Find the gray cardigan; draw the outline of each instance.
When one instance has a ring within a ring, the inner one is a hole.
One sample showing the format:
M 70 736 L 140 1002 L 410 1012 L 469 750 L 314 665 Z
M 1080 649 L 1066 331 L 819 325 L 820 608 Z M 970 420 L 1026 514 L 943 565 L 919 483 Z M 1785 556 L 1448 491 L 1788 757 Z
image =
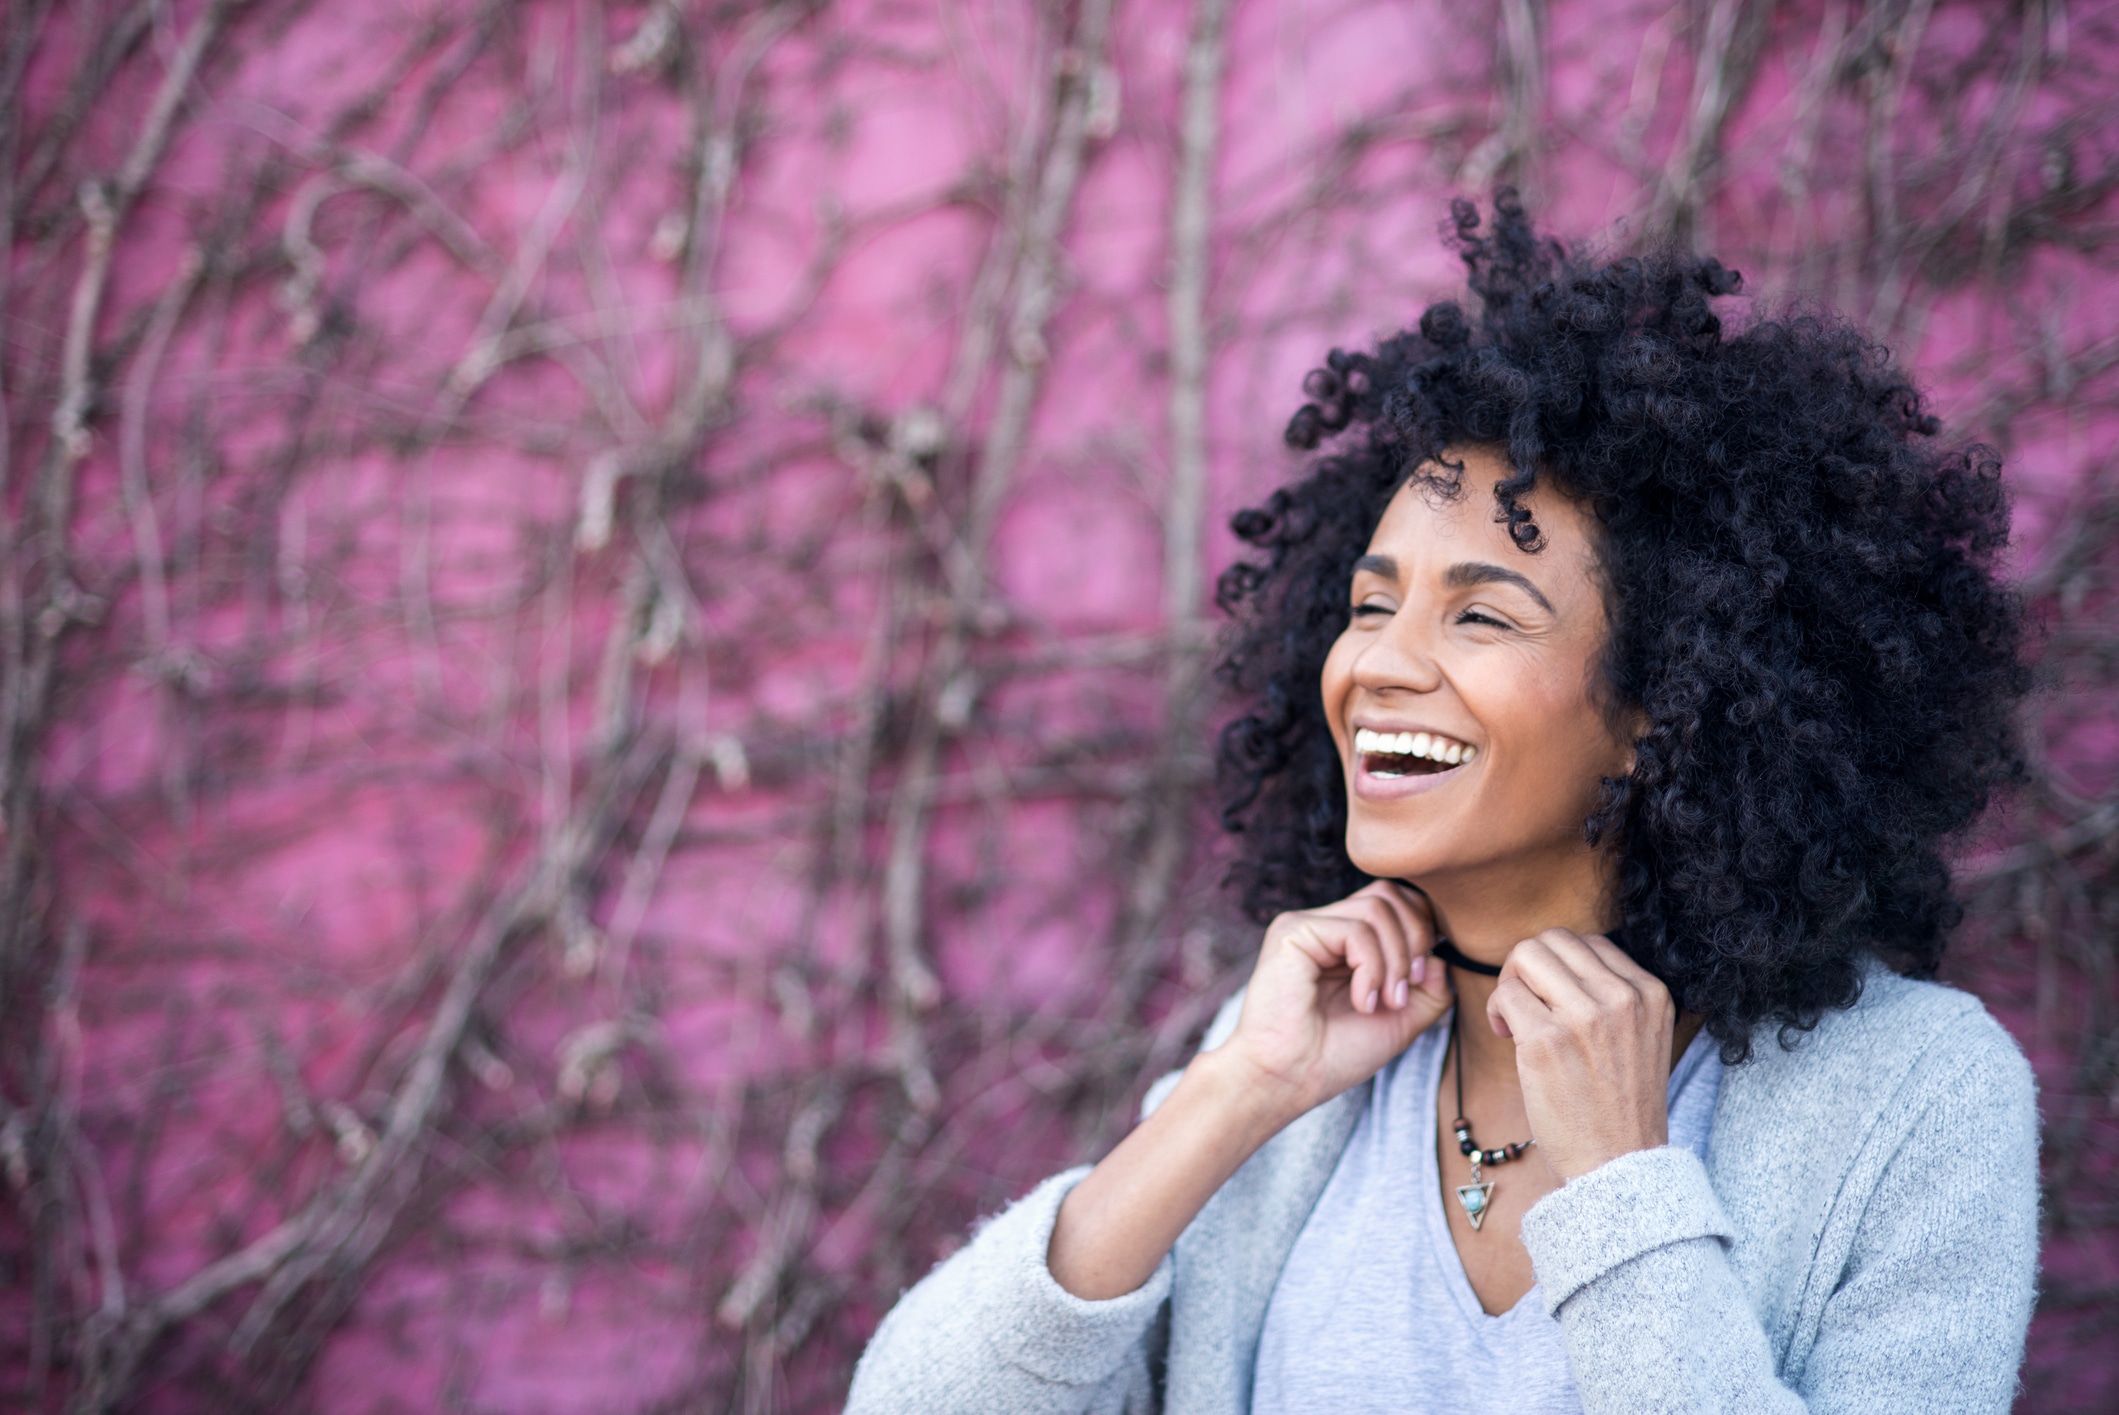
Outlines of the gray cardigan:
M 1675 1146 L 1626 1155 L 1546 1196 L 1527 1213 L 1521 1229 L 1547 1307 L 1558 1317 L 1584 1412 L 2004 1411 L 2010 1406 L 2033 1297 L 2037 1250 L 2037 1121 L 2031 1072 L 2012 1040 L 1967 993 L 1904 979 L 1871 964 L 1861 1000 L 1783 1050 L 1770 1026 L 1756 1035 L 1752 1060 L 1725 1072 L 1705 1163 Z M 1256 1153 L 1208 1203 L 1143 1287 L 1111 1301 L 1082 1301 L 1057 1286 L 1046 1264 L 1058 1204 L 1086 1168 L 1056 1175 L 982 1227 L 970 1243 L 903 1296 L 878 1329 L 854 1376 L 848 1415 L 1247 1413 L 1259 1334 L 1278 1275 L 1368 1097 L 1366 1082 L 1303 1116 Z M 1441 1392 L 1435 1407 L 1506 1409 L 1505 1392 Z M 1205 1045 L 1218 1045 L 1234 1028 L 1240 995 L 1218 1016 Z M 1151 1110 L 1175 1078 L 1150 1091 Z

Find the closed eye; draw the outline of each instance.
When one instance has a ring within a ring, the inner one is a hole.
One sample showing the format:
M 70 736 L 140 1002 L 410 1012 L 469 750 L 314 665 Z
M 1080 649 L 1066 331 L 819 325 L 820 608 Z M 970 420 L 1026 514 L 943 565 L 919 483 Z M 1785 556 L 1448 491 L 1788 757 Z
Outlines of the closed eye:
M 1370 603 L 1363 603 L 1352 607 L 1352 615 L 1357 618 L 1375 615 L 1388 615 L 1394 612 L 1391 606 L 1382 604 Z
M 1466 610 L 1461 612 L 1456 620 L 1457 624 L 1478 624 L 1505 629 L 1514 627 L 1504 622 L 1474 610 Z

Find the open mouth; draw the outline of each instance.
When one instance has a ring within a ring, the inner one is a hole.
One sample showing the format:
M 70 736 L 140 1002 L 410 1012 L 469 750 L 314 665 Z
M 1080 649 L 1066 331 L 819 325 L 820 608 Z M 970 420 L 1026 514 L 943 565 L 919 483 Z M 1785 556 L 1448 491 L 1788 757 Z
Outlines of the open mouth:
M 1471 761 L 1477 756 L 1477 747 L 1441 735 L 1424 732 L 1387 733 L 1364 728 L 1354 733 L 1354 749 L 1368 775 L 1383 779 L 1439 774 Z

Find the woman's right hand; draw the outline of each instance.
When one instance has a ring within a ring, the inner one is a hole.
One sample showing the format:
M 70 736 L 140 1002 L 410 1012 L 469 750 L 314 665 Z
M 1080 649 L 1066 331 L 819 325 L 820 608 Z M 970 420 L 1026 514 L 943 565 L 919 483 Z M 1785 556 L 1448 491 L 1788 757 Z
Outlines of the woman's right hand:
M 1311 1108 L 1375 1073 L 1445 1012 L 1451 1000 L 1445 969 L 1429 958 L 1434 932 L 1426 901 L 1406 887 L 1381 881 L 1325 908 L 1281 914 L 1268 929 L 1235 1031 L 1224 1045 L 1193 1059 L 1168 1097 L 1069 1193 L 1058 1210 L 1047 1253 L 1049 1272 L 1063 1289 L 1084 1300 L 1104 1300 L 1137 1290 L 1216 1191 L 1273 1134 Z
M 1278 1100 L 1285 1122 L 1372 1076 L 1443 1015 L 1453 1001 L 1446 970 L 1430 956 L 1435 933 L 1429 904 L 1421 894 L 1393 881 L 1378 881 L 1331 905 L 1279 915 L 1267 930 L 1234 1033 L 1222 1049 L 1224 1064 L 1239 1064 Z

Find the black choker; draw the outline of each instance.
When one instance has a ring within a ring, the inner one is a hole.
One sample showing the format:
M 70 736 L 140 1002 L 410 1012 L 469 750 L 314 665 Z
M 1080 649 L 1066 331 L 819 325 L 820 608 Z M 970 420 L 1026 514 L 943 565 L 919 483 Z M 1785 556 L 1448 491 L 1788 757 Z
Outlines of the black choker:
M 1489 977 L 1499 977 L 1502 971 L 1501 967 L 1478 961 L 1464 954 L 1448 938 L 1437 936 L 1431 954 L 1452 966 L 1476 974 Z M 1626 946 L 1620 929 L 1614 928 L 1607 931 L 1605 937 L 1624 950 Z
M 1446 937 L 1437 937 L 1432 948 L 1432 954 L 1451 966 L 1486 977 L 1499 977 L 1502 971 L 1501 967 L 1475 960 L 1464 954 Z
M 1498 977 L 1502 971 L 1500 967 L 1477 961 L 1464 954 L 1447 938 L 1437 935 L 1431 953 L 1449 965 L 1483 976 Z M 1409 880 L 1397 880 L 1395 882 L 1425 897 L 1426 892 Z

